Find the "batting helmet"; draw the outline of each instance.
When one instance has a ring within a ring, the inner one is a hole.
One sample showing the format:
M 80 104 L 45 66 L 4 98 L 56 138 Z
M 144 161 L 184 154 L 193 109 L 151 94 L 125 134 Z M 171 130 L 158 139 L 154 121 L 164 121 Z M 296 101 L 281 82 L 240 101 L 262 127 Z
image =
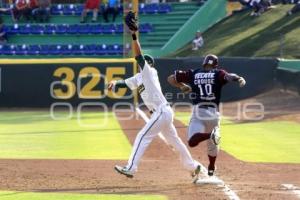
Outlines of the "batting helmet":
M 149 65 L 153 67 L 154 65 L 154 61 L 153 57 L 147 54 L 145 54 L 144 57 L 146 61 Z
M 209 54 L 205 56 L 203 63 L 203 67 L 209 66 L 212 67 L 217 67 L 218 65 L 218 58 L 217 56 L 212 54 Z

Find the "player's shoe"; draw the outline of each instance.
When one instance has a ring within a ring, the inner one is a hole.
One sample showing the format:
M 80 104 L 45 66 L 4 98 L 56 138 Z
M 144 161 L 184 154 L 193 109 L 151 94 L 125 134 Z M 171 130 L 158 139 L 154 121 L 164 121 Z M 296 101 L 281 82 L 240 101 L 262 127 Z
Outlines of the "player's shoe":
M 221 137 L 220 135 L 220 131 L 219 127 L 215 127 L 212 131 L 212 132 L 210 136 L 210 138 L 215 145 L 218 145 L 220 142 Z
M 192 176 L 194 184 L 197 180 L 198 180 L 200 172 L 201 172 L 201 166 L 199 165 L 197 165 L 196 169 L 192 172 L 191 176 Z
M 133 172 L 132 172 L 127 169 L 125 168 L 127 167 L 123 167 L 116 165 L 114 168 L 117 172 L 123 175 L 124 175 L 129 178 L 133 178 Z
M 208 170 L 208 176 L 210 176 L 210 177 L 214 175 L 216 168 L 217 167 L 210 167 L 209 165 Z

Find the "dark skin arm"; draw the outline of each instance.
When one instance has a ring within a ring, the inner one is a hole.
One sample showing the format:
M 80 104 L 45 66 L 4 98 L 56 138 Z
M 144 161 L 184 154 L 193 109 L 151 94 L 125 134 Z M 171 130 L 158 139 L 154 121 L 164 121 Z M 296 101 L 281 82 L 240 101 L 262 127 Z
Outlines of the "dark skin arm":
M 188 93 L 192 91 L 191 87 L 188 85 L 181 82 L 177 82 L 177 81 L 174 74 L 170 75 L 167 79 L 168 83 L 174 87 L 180 88 L 181 91 L 185 93 Z

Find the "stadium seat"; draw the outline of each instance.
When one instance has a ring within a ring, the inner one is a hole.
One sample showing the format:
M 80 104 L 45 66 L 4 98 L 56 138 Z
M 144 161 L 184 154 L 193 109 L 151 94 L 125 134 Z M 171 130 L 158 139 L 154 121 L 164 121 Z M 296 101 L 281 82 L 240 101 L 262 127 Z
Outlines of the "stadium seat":
M 64 6 L 63 10 L 63 14 L 66 15 L 74 15 L 76 10 L 76 6 L 73 4 L 68 4 Z
M 124 26 L 122 25 L 124 24 L 117 24 L 116 26 L 115 33 L 121 34 L 122 33 L 123 33 Z
M 102 28 L 102 33 L 107 34 L 112 34 L 116 32 L 116 26 L 114 24 L 110 24 L 108 25 L 103 25 Z
M 57 5 L 52 5 L 51 10 L 51 14 L 54 15 L 62 15 L 63 14 L 64 6 L 61 4 L 55 4 Z
M 67 31 L 69 27 L 68 25 L 64 24 L 62 25 L 57 25 L 56 28 L 56 34 L 63 34 L 67 33 Z
M 18 34 L 20 29 L 19 25 L 18 24 L 14 24 L 8 31 L 7 33 L 10 34 Z
M 40 48 L 40 55 L 49 55 L 50 53 L 49 49 L 49 45 L 41 45 Z
M 78 33 L 79 25 L 75 24 L 71 25 L 70 24 L 67 28 L 65 33 L 72 34 L 77 34 Z
M 91 33 L 91 26 L 88 24 L 84 25 L 78 26 L 77 31 L 77 33 L 82 34 L 87 34 Z
M 39 45 L 29 45 L 27 51 L 27 55 L 39 55 L 40 53 L 40 49 Z
M 103 44 L 101 45 L 97 45 L 96 48 L 95 53 L 98 55 L 105 55 L 106 54 L 107 46 L 108 45 Z
M 158 13 L 164 14 L 170 12 L 171 12 L 171 6 L 168 4 L 160 4 L 159 6 Z
M 84 49 L 84 54 L 87 55 L 92 55 L 96 54 L 96 50 L 97 46 L 94 44 L 90 44 L 92 45 L 86 45 Z
M 90 33 L 95 34 L 101 34 L 102 32 L 102 27 L 100 24 L 98 25 L 91 26 L 90 31 Z
M 75 9 L 75 15 L 81 15 L 82 11 L 83 11 L 84 7 L 81 3 L 80 5 L 77 5 Z
M 40 25 L 32 25 L 31 28 L 30 33 L 33 34 L 43 34 L 45 29 L 45 27 Z
M 71 55 L 72 54 L 72 50 L 73 46 L 71 45 L 61 45 L 61 55 Z
M 153 14 L 158 13 L 159 7 L 159 5 L 155 3 L 156 4 L 149 4 L 145 5 L 145 13 L 148 14 Z
M 25 45 L 17 45 L 15 51 L 15 55 L 26 55 L 27 53 L 28 48 L 27 45 L 23 44 Z
M 56 32 L 56 26 L 53 24 L 49 25 L 45 25 L 44 29 L 43 33 L 44 31 L 44 34 L 55 34 Z
M 1 51 L 1 54 L 4 55 L 14 55 L 15 53 L 15 49 L 16 49 L 15 45 L 1 45 L 1 49 L 0 47 Z
M 72 54 L 75 55 L 82 55 L 84 52 L 84 45 L 73 45 L 72 48 Z

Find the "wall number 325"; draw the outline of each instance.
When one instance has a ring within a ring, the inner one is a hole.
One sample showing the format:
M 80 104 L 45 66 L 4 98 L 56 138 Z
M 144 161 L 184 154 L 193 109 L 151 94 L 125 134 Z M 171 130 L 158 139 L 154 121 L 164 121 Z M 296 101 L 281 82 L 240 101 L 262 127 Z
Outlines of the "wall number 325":
M 54 71 L 53 76 L 61 80 L 52 82 L 50 90 L 53 97 L 59 99 L 69 99 L 73 97 L 77 93 L 79 98 L 86 99 L 100 99 L 105 97 L 114 98 L 120 98 L 125 95 L 127 89 L 125 88 L 119 89 L 116 93 L 108 92 L 105 88 L 105 84 L 114 79 L 114 80 L 123 79 L 125 74 L 125 67 L 111 67 L 103 68 L 105 71 L 105 73 L 101 73 L 99 69 L 91 66 L 87 66 L 80 70 L 77 78 L 75 77 L 75 73 L 73 69 L 69 67 L 62 67 L 58 68 Z M 99 84 L 101 85 L 101 89 L 99 88 Z

